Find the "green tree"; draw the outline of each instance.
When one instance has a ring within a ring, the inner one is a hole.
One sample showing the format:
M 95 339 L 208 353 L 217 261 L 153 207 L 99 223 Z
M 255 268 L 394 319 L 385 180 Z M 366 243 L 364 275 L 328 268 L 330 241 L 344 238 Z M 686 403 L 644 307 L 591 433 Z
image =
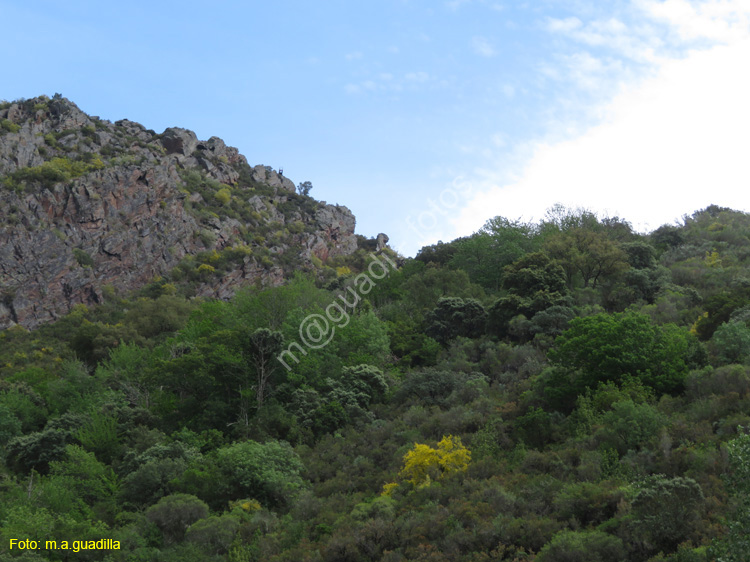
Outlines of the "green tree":
M 96 454 L 99 459 L 106 463 L 111 463 L 119 451 L 120 447 L 118 431 L 118 423 L 116 417 L 104 414 L 95 410 L 90 414 L 89 418 L 83 426 L 79 428 L 75 435 L 84 448 Z
M 301 475 L 304 467 L 299 457 L 288 443 L 273 440 L 265 443 L 246 441 L 218 449 L 216 453 L 217 465 L 220 472 L 216 483 L 225 501 L 249 497 L 254 498 L 271 507 L 281 507 L 289 505 L 297 494 L 305 488 L 306 484 Z
M 542 549 L 536 558 L 537 562 L 621 562 L 626 560 L 627 552 L 621 539 L 598 530 L 573 531 L 565 530 L 557 533 Z
M 415 398 L 422 402 L 431 405 L 445 405 L 447 398 L 458 385 L 459 379 L 459 375 L 450 371 L 433 368 L 425 368 L 408 372 L 398 392 L 398 396 L 403 400 L 410 398 Z
M 680 543 L 689 538 L 696 529 L 705 506 L 705 500 L 701 488 L 694 479 L 682 477 L 668 478 L 660 475 L 652 477 L 645 482 L 632 500 L 632 512 L 633 524 L 639 536 L 645 539 L 647 547 L 651 547 L 654 552 L 675 550 Z
M 123 472 L 128 474 L 122 479 L 121 492 L 121 498 L 126 502 L 139 507 L 150 505 L 167 495 L 177 490 L 175 482 L 184 472 L 190 463 L 206 462 L 197 449 L 180 441 L 174 441 L 168 444 L 156 444 L 137 455 L 134 451 L 128 451 L 124 457 L 122 467 Z
M 638 450 L 643 447 L 658 436 L 660 429 L 666 425 L 666 418 L 647 403 L 637 404 L 630 400 L 623 400 L 612 404 L 610 411 L 604 413 L 601 417 L 602 428 L 598 434 L 606 446 L 615 448 L 622 456 L 630 450 Z
M 621 249 L 617 243 L 609 239 L 605 233 L 583 228 L 574 228 L 552 236 L 545 241 L 545 249 L 549 255 L 559 263 L 565 272 L 568 284 L 571 288 L 575 274 L 580 275 L 584 287 L 596 288 L 597 284 L 602 278 L 624 271 L 629 267 L 627 254 Z
M 223 555 L 228 552 L 239 529 L 240 523 L 239 519 L 233 515 L 229 514 L 225 514 L 220 516 L 211 516 L 197 521 L 188 528 L 185 537 L 187 541 L 199 545 L 205 550 L 214 554 Z
M 732 501 L 731 508 L 726 523 L 726 531 L 723 537 L 713 540 L 711 547 L 711 555 L 719 562 L 745 562 L 750 551 L 750 434 L 744 434 L 729 442 L 726 447 L 729 457 L 729 472 L 723 477 Z
M 11 439 L 21 434 L 21 422 L 8 406 L 0 402 L 0 455 Z
M 517 260 L 526 253 L 535 249 L 537 245 L 535 238 L 536 230 L 534 225 L 523 223 L 519 220 L 514 221 L 498 216 L 488 221 L 479 232 L 469 237 L 458 239 L 452 243 L 457 248 L 450 262 L 451 266 L 466 271 L 473 282 L 477 283 L 488 289 L 495 291 L 499 288 L 501 280 L 503 267 Z
M 35 470 L 43 474 L 48 472 L 50 462 L 64 459 L 66 445 L 72 438 L 69 432 L 56 429 L 48 428 L 42 431 L 19 436 L 10 441 L 6 447 L 7 455 L 6 461 L 9 467 L 16 472 L 23 474 Z
M 148 508 L 145 514 L 148 520 L 157 525 L 162 532 L 167 545 L 182 541 L 188 528 L 197 521 L 206 518 L 209 513 L 208 505 L 196 497 L 188 494 L 172 494 L 161 499 L 154 505 Z
M 438 300 L 436 308 L 426 316 L 425 321 L 426 328 L 425 332 L 428 336 L 445 345 L 452 339 L 459 336 L 473 338 L 480 336 L 484 333 L 487 319 L 487 313 L 481 303 L 473 299 L 462 299 L 458 297 L 444 297 Z
M 714 333 L 709 343 L 709 348 L 719 364 L 728 364 L 732 363 L 741 364 L 748 364 L 750 361 L 750 328 L 745 322 L 739 321 L 731 321 L 721 325 Z
M 496 301 L 489 311 L 488 329 L 500 337 L 508 335 L 511 321 L 520 315 L 528 321 L 536 315 L 550 308 L 569 304 L 563 269 L 551 260 L 548 255 L 542 252 L 536 252 L 526 255 L 504 269 L 503 287 L 508 293 Z
M 268 385 L 271 377 L 278 367 L 277 357 L 282 348 L 284 338 L 280 332 L 275 332 L 265 328 L 260 328 L 250 334 L 247 343 L 247 356 L 253 368 L 256 377 L 255 392 L 258 409 L 262 407 L 268 391 Z
M 698 344 L 687 331 L 674 325 L 655 326 L 647 315 L 633 312 L 608 315 L 604 313 L 572 320 L 569 327 L 556 341 L 549 355 L 551 361 L 572 376 L 572 394 L 580 394 L 586 389 L 596 387 L 599 382 L 610 381 L 620 384 L 628 377 L 637 377 L 643 384 L 652 388 L 658 393 L 674 393 L 682 390 L 684 379 L 690 368 L 696 367 L 697 355 L 693 350 Z
M 118 492 L 118 482 L 112 468 L 97 460 L 93 454 L 76 445 L 67 445 L 65 459 L 58 461 L 51 461 L 50 466 L 50 472 L 51 476 L 65 479 L 76 495 L 90 505 L 112 500 Z

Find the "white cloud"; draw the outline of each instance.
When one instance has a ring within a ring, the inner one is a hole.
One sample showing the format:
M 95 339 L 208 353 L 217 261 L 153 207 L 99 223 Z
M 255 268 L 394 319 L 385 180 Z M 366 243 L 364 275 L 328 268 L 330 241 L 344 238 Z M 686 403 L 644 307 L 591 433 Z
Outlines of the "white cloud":
M 478 229 L 486 219 L 496 215 L 540 219 L 547 208 L 557 202 L 622 216 L 641 229 L 654 228 L 713 203 L 750 212 L 750 83 L 745 71 L 750 65 L 750 7 L 739 1 L 688 2 L 684 0 L 668 0 L 664 2 L 637 2 L 649 16 L 669 25 L 669 31 L 688 41 L 704 41 L 683 50 L 681 55 L 661 53 L 640 81 L 635 81 L 600 106 L 601 120 L 580 134 L 555 143 L 540 141 L 530 144 L 530 155 L 512 179 L 498 169 L 476 173 L 476 194 L 456 218 L 454 235 L 464 235 Z M 549 28 L 568 33 L 579 33 L 591 27 L 571 20 L 559 20 Z M 597 60 L 580 55 L 579 67 L 597 73 Z M 627 37 L 617 23 L 609 23 L 609 37 Z M 654 38 L 642 37 L 644 43 L 657 44 Z
M 609 49 L 626 58 L 639 63 L 652 63 L 657 62 L 655 52 L 664 42 L 651 25 L 628 25 L 616 18 L 597 20 L 585 23 L 574 16 L 562 19 L 549 18 L 545 24 L 548 31 L 568 37 L 588 47 Z
M 742 0 L 711 0 L 699 2 L 692 2 L 685 0 L 667 0 L 662 2 L 651 0 L 641 0 L 639 3 L 643 9 L 656 19 L 667 22 L 674 28 L 681 38 L 688 40 L 707 39 L 723 43 L 730 43 L 747 38 L 750 31 L 750 4 Z
M 483 37 L 477 36 L 472 39 L 471 45 L 474 51 L 477 54 L 484 57 L 492 57 L 496 55 L 496 51 L 489 41 Z
M 362 59 L 363 55 L 361 51 L 356 51 L 354 52 L 348 53 L 345 55 L 345 59 L 349 61 Z
M 550 18 L 547 23 L 548 29 L 553 32 L 560 32 L 569 34 L 581 28 L 582 24 L 581 20 L 575 17 L 569 17 L 562 19 Z

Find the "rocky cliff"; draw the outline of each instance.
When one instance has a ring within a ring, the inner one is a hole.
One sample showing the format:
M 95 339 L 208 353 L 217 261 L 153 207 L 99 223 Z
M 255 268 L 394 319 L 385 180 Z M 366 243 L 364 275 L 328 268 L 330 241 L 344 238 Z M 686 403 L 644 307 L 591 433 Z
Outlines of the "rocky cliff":
M 334 257 L 352 254 L 357 248 L 354 217 L 346 207 L 326 204 L 296 193 L 294 182 L 266 166 L 251 167 L 244 156 L 217 137 L 202 142 L 189 130 L 172 127 L 159 134 L 127 119 L 113 123 L 86 115 L 73 103 L 58 95 L 0 104 L 0 330 L 16 323 L 31 328 L 68 312 L 73 305 L 101 303 L 110 291 L 128 291 L 159 282 L 165 291 L 174 290 L 175 284 L 188 283 L 194 295 L 227 298 L 239 287 L 248 284 L 277 285 L 296 269 L 312 268 Z

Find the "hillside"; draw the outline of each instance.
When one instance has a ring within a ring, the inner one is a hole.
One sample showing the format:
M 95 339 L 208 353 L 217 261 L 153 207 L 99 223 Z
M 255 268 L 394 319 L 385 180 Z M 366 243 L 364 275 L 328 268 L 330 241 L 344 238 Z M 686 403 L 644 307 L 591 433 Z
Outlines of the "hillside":
M 261 166 L 250 168 L 239 154 L 216 139 L 200 142 L 186 130 L 169 129 L 159 136 L 127 121 L 110 124 L 87 117 L 64 99 L 40 99 L 1 106 L 4 224 L 0 252 L 7 329 L 0 330 L 0 562 L 86 560 L 108 562 L 739 562 L 748 560 L 747 535 L 750 519 L 750 213 L 712 205 L 647 234 L 636 233 L 626 219 L 556 205 L 536 224 L 496 216 L 471 236 L 422 248 L 415 259 L 400 259 L 378 239 L 356 237 L 350 212 L 295 193 L 291 181 Z M 40 540 L 38 547 L 23 549 L 13 540 Z
M 351 255 L 357 248 L 354 217 L 346 207 L 327 204 L 297 193 L 293 182 L 268 166 L 249 166 L 245 157 L 216 137 L 200 142 L 192 131 L 172 127 L 159 134 L 127 119 L 113 123 L 86 115 L 73 103 L 58 95 L 51 99 L 44 97 L 0 105 L 0 318 L 0 329 L 16 324 L 31 328 L 59 317 L 76 305 L 103 303 L 105 290 L 129 292 L 159 278 L 165 283 L 190 282 L 192 295 L 228 298 L 240 287 L 256 283 L 268 287 L 282 283 L 293 271 L 315 268 L 311 260 Z

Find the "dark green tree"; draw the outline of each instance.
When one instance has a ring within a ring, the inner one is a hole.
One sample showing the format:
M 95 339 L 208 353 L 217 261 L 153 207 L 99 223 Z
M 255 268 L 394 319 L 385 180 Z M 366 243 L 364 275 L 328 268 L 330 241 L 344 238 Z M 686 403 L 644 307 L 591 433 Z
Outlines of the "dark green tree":
M 182 541 L 189 526 L 199 520 L 206 518 L 209 512 L 208 505 L 196 497 L 188 494 L 172 494 L 161 499 L 146 511 L 147 519 L 157 525 L 162 532 L 167 545 Z
M 619 562 L 625 559 L 627 552 L 621 539 L 598 530 L 571 531 L 566 529 L 554 535 L 551 541 L 544 546 L 535 560 L 539 562 Z
M 472 338 L 482 335 L 486 329 L 487 313 L 481 303 L 473 299 L 464 299 L 457 297 L 445 297 L 438 300 L 436 308 L 426 316 L 425 321 L 427 335 L 444 345 L 450 340 L 460 336 Z
M 488 330 L 501 338 L 509 334 L 509 323 L 520 314 L 529 321 L 537 314 L 552 307 L 569 305 L 564 270 L 551 260 L 548 255 L 542 252 L 536 252 L 527 255 L 510 265 L 504 268 L 503 287 L 508 294 L 498 299 L 489 310 Z
M 632 506 L 633 524 L 638 535 L 644 538 L 647 546 L 654 552 L 662 551 L 667 552 L 674 550 L 695 531 L 705 507 L 705 499 L 700 486 L 694 479 L 682 477 L 669 478 L 662 476 L 655 476 L 647 480 L 633 499 Z

